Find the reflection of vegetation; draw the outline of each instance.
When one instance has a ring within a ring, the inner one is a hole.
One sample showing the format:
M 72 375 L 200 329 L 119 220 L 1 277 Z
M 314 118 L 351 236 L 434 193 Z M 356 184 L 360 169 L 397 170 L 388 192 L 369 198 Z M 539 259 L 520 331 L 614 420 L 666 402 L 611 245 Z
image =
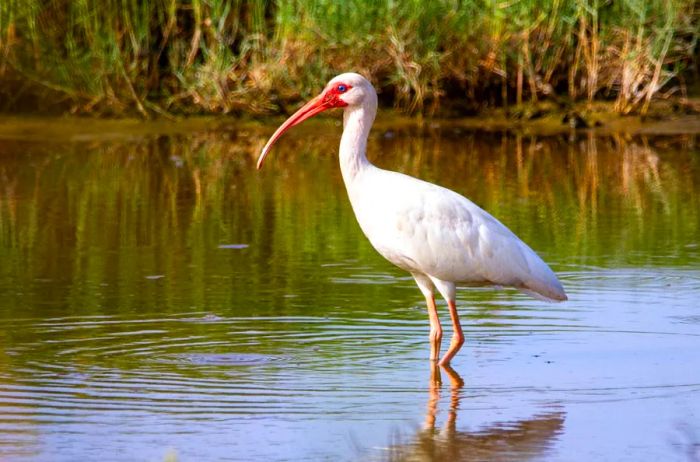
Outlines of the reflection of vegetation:
M 429 400 L 425 428 L 409 443 L 397 443 L 390 446 L 388 461 L 480 461 L 525 460 L 543 455 L 563 429 L 564 417 L 563 412 L 551 412 L 520 421 L 503 423 L 478 431 L 462 431 L 457 428 L 457 416 L 464 383 L 459 375 L 449 367 L 445 369 L 450 381 L 451 395 L 449 412 L 443 429 L 436 428 L 435 422 L 442 383 L 441 374 L 437 366 L 434 367 L 429 388 Z
M 0 148 L 4 160 L 0 168 L 0 280 L 7 304 L 42 311 L 68 306 L 100 312 L 101 305 L 132 312 L 145 306 L 244 307 L 251 313 L 294 306 L 294 298 L 283 298 L 282 293 L 314 297 L 321 307 L 334 270 L 321 265 L 355 259 L 384 273 L 395 271 L 380 259 L 361 235 L 348 204 L 335 160 L 336 136 L 321 136 L 306 146 L 291 134 L 285 145 L 290 152 L 278 151 L 265 172 L 255 173 L 252 159 L 261 141 L 239 132 L 233 141 L 218 134 L 161 137 L 135 142 L 46 146 L 6 144 Z M 577 262 L 602 265 L 653 264 L 653 255 L 674 255 L 679 266 L 693 261 L 700 225 L 699 165 L 692 149 L 694 138 L 653 139 L 597 138 L 590 136 L 580 140 L 480 134 L 409 137 L 399 131 L 394 138 L 372 137 L 369 152 L 383 154 L 376 163 L 457 189 L 494 214 L 552 262 L 554 267 Z M 362 286 L 385 301 L 391 285 Z M 248 244 L 246 249 L 219 249 L 220 244 Z M 276 303 L 259 302 L 273 296 Z M 162 279 L 145 278 L 164 274 Z
M 48 101 L 82 112 L 100 111 L 107 113 L 139 112 L 145 116 L 165 110 L 183 112 L 271 111 L 307 95 L 332 74 L 348 70 L 364 71 L 376 80 L 385 97 L 404 109 L 436 108 L 444 97 L 460 100 L 461 105 L 503 104 L 564 94 L 588 98 L 616 95 L 616 107 L 619 112 L 645 111 L 651 98 L 697 59 L 698 14 L 695 0 L 629 0 L 612 2 L 599 0 L 515 1 L 348 2 L 279 0 L 275 2 L 214 0 L 124 1 L 25 0 L 0 2 L 0 71 L 5 109 L 25 104 L 44 110 Z

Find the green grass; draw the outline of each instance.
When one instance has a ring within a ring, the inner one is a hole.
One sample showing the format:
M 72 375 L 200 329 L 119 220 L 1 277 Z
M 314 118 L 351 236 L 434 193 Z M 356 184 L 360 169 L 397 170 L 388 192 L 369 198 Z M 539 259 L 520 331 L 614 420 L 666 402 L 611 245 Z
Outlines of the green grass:
M 370 76 L 380 91 L 382 100 L 408 112 L 432 112 L 448 106 L 465 112 L 545 99 L 587 100 L 612 99 L 620 113 L 645 113 L 652 98 L 684 90 L 686 80 L 698 75 L 699 8 L 695 0 L 489 0 L 383 1 L 279 0 L 275 2 L 229 0 L 6 0 L 0 3 L 0 110 L 57 111 L 111 115 L 138 113 L 145 117 L 171 113 L 265 113 L 281 111 L 316 92 L 335 73 L 351 70 Z

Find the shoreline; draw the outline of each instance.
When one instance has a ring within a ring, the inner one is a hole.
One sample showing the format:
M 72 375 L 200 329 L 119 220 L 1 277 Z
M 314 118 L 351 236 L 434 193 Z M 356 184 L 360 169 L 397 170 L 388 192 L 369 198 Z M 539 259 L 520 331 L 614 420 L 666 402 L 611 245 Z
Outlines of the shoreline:
M 408 130 L 419 130 L 427 133 L 437 130 L 445 130 L 457 133 L 464 131 L 509 132 L 535 136 L 548 136 L 575 133 L 593 133 L 603 135 L 620 133 L 632 135 L 700 135 L 700 97 L 687 101 L 688 113 L 669 109 L 671 103 L 653 105 L 651 113 L 644 117 L 637 115 L 622 115 L 606 110 L 606 103 L 594 103 L 593 107 L 575 106 L 568 111 L 557 109 L 551 110 L 535 108 L 534 116 L 512 116 L 516 113 L 512 107 L 509 115 L 502 109 L 487 111 L 481 115 L 465 117 L 423 116 L 409 116 L 390 109 L 381 109 L 374 126 L 374 133 L 381 132 L 385 133 Z M 284 120 L 284 116 L 257 117 L 239 116 L 196 116 L 171 119 L 161 118 L 146 120 L 135 118 L 99 118 L 76 116 L 7 115 L 0 113 L 0 140 L 31 141 L 57 140 L 70 142 L 138 139 L 149 136 L 172 135 L 222 131 L 241 132 L 251 135 L 267 136 L 268 127 L 276 126 Z M 316 126 L 332 123 L 340 126 L 340 120 L 336 113 L 319 117 L 307 125 L 310 131 Z M 520 109 L 526 111 L 532 109 L 524 105 Z M 585 126 L 576 126 L 583 119 Z

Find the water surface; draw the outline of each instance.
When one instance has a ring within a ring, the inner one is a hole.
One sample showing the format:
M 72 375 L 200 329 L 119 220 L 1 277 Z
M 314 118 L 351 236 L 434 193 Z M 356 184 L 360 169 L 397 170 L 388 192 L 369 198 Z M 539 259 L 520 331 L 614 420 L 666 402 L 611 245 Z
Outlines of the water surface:
M 422 298 L 412 279 L 376 254 L 359 230 L 346 197 L 335 154 L 340 129 L 334 120 L 299 127 L 279 142 L 262 172 L 254 171 L 255 156 L 273 127 L 230 126 L 224 129 L 111 131 L 90 135 L 30 132 L 0 140 L 0 460 L 18 461 L 244 460 L 699 460 L 700 425 L 700 150 L 696 135 L 653 136 L 577 134 L 543 137 L 429 126 L 423 129 L 384 128 L 373 133 L 368 148 L 375 163 L 451 187 L 487 209 L 539 252 L 561 277 L 571 301 L 547 305 L 510 290 L 461 289 L 458 300 L 467 342 L 449 370 L 430 367 L 427 318 Z M 443 303 L 439 306 L 445 328 L 450 323 Z

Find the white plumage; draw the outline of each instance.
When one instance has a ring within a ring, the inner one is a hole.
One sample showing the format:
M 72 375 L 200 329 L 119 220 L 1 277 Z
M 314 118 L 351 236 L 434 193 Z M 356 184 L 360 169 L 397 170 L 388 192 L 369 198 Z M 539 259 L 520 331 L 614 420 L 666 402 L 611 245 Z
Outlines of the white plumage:
M 258 164 L 259 169 L 273 143 L 289 128 L 325 110 L 337 107 L 344 108 L 344 128 L 339 151 L 341 170 L 351 204 L 361 229 L 377 251 L 389 261 L 413 275 L 427 302 L 431 326 L 431 360 L 438 360 L 442 330 L 436 311 L 433 292 L 435 287 L 448 302 L 454 330 L 451 346 L 439 364 L 447 365 L 464 342 L 455 303 L 455 284 L 510 286 L 540 299 L 551 301 L 567 300 L 566 294 L 556 276 L 537 254 L 495 218 L 466 198 L 448 189 L 400 173 L 379 169 L 368 161 L 366 155 L 367 139 L 377 111 L 377 97 L 374 88 L 363 76 L 348 72 L 332 79 L 321 94 L 292 115 L 273 135 L 263 149 Z
M 494 284 L 532 291 L 547 299 L 560 300 L 566 296 L 554 273 L 532 250 L 496 219 L 464 197 L 450 190 L 401 174 L 376 168 L 363 171 L 348 188 L 354 212 L 363 231 L 377 251 L 394 264 L 412 273 L 424 274 L 445 283 Z

